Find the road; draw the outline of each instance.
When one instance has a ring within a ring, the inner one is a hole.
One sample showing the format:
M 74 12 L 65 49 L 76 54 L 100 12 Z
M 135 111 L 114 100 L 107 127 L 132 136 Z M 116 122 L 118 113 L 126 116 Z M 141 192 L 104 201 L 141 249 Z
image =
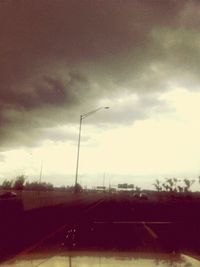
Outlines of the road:
M 184 252 L 198 254 L 200 245 L 200 229 L 199 222 L 192 220 L 186 220 L 187 216 L 179 212 L 176 221 L 172 209 L 171 216 L 168 216 L 170 220 L 167 220 L 167 216 L 163 217 L 165 212 L 157 214 L 157 210 L 162 209 L 154 203 L 148 203 L 148 201 L 136 201 L 126 197 L 115 197 L 108 195 L 96 194 L 98 195 L 79 195 L 73 203 L 68 203 L 57 206 L 26 213 L 20 223 L 21 224 L 13 239 L 13 232 L 7 240 L 7 246 L 1 251 L 6 252 L 10 249 L 9 256 L 17 255 L 17 257 L 23 257 L 33 252 L 52 251 L 100 251 L 104 250 L 109 251 L 145 251 L 161 253 L 171 252 L 169 253 Z M 168 212 L 165 205 L 167 215 Z

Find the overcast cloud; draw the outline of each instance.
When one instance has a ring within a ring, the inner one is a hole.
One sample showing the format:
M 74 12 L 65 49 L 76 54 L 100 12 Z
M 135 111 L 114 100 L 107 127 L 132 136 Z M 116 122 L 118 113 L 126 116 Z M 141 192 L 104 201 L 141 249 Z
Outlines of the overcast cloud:
M 64 134 L 49 130 L 54 127 L 77 124 L 79 114 L 89 111 L 102 105 L 116 107 L 109 111 L 105 124 L 131 124 L 138 120 L 142 120 L 159 112 L 172 111 L 161 97 L 162 93 L 170 90 L 175 86 L 182 86 L 192 90 L 199 90 L 200 44 L 199 30 L 200 26 L 200 1 L 177 1 L 133 0 L 86 1 L 42 0 L 38 1 L 26 0 L 17 1 L 0 1 L 0 124 L 0 138 L 1 150 L 22 145 L 27 146 L 38 146 L 44 139 L 63 140 L 64 136 L 70 140 L 74 139 L 72 130 Z M 103 117 L 97 116 L 99 122 L 103 123 Z M 93 123 L 92 117 L 87 123 Z

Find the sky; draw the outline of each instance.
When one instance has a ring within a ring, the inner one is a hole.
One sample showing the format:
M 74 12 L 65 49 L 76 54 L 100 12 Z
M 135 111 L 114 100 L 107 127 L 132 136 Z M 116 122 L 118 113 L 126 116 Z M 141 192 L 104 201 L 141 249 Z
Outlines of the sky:
M 200 174 L 200 104 L 199 76 L 200 64 L 200 2 L 193 0 L 122 0 L 57 0 L 42 0 L 38 1 L 26 0 L 0 0 L 0 182 L 24 173 L 30 180 L 38 180 L 42 168 L 42 180 L 59 185 L 73 185 L 75 177 L 79 123 L 80 115 L 108 105 L 110 109 L 103 109 L 83 119 L 81 140 L 78 182 L 83 186 L 110 185 L 125 182 L 152 189 L 155 178 L 164 179 L 164 177 L 197 178 Z M 196 189 L 200 188 L 197 182 Z

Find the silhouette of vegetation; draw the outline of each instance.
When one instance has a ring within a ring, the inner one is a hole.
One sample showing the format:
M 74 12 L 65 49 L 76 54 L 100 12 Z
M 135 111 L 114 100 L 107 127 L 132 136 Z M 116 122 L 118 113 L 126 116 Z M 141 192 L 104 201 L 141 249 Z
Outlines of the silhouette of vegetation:
M 53 184 L 44 182 L 40 183 L 38 181 L 34 181 L 32 182 L 26 181 L 27 179 L 28 178 L 24 175 L 18 175 L 14 180 L 10 180 L 6 179 L 3 181 L 1 186 L 0 187 L 1 189 L 6 190 L 18 190 L 20 191 L 25 190 L 40 191 L 38 190 L 45 191 L 50 191 L 54 189 L 54 188 Z
M 187 179 L 187 178 L 180 180 L 182 179 L 172 178 L 165 178 L 165 182 L 161 182 L 160 180 L 156 179 L 154 184 L 153 182 L 153 184 L 157 192 L 167 192 L 176 193 L 187 192 L 191 192 L 191 187 L 195 182 L 195 180 L 193 179 Z M 180 184 L 183 183 L 183 185 Z
M 136 192 L 140 192 L 141 190 L 141 188 L 137 186 L 136 185 L 135 190 Z
M 24 188 L 24 186 L 26 178 L 24 175 L 19 175 L 21 176 L 17 176 L 13 184 L 13 189 L 16 190 L 23 190 Z
M 25 190 L 34 191 L 52 191 L 54 188 L 53 184 L 44 182 L 40 183 L 38 181 L 34 181 L 32 182 L 28 182 L 25 184 L 25 188 L 24 188 Z
M 184 179 L 185 186 L 184 189 L 185 192 L 189 192 L 192 185 L 194 184 L 195 180 Z
M 155 186 L 157 192 L 158 190 L 158 192 L 162 191 L 162 187 L 161 183 L 157 178 L 155 182 L 153 185 Z
M 56 187 L 52 184 L 47 182 L 32 181 L 32 182 L 28 181 L 28 178 L 24 175 L 20 175 L 13 179 L 11 180 L 7 179 L 3 180 L 2 184 L 0 185 L 0 189 L 7 190 L 16 190 L 23 191 L 21 190 L 34 191 L 55 191 L 76 192 L 80 192 L 84 191 L 81 185 L 77 184 L 76 188 L 73 186 L 66 186 Z M 191 192 L 191 188 L 195 181 L 194 179 L 190 179 L 186 178 L 182 179 L 172 178 L 165 178 L 165 180 L 163 181 L 158 179 L 157 178 L 153 184 L 154 187 L 157 192 L 168 192 L 173 194 L 176 193 L 187 193 Z M 129 192 L 135 192 L 139 193 L 143 190 L 139 187 L 133 184 L 121 183 L 122 184 L 118 184 L 118 189 Z M 198 177 L 198 181 L 200 184 L 200 177 Z M 106 190 L 106 187 L 104 191 L 112 191 L 110 190 Z
M 7 179 L 3 180 L 2 184 L 0 185 L 0 189 L 7 190 L 14 190 L 23 191 L 21 190 L 30 191 L 55 191 L 70 192 L 74 192 L 74 186 L 66 186 L 56 187 L 52 184 L 48 182 L 44 182 L 40 183 L 39 181 L 31 181 L 33 182 L 28 181 L 28 177 L 27 177 L 24 175 L 20 175 L 13 179 L 11 180 Z M 84 190 L 83 189 L 81 185 L 77 183 L 76 192 L 80 192 Z
M 2 183 L 1 188 L 5 190 L 10 190 L 12 188 L 12 184 L 13 182 L 9 180 L 5 179 Z

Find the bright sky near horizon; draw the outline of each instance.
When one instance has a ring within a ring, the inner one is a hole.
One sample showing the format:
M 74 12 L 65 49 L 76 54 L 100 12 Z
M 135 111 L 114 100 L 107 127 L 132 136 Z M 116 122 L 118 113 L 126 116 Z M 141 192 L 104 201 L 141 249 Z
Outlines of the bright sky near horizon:
M 155 178 L 173 177 L 196 178 L 200 175 L 200 119 L 200 89 L 199 85 L 200 53 L 200 3 L 196 1 L 155 0 L 115 1 L 86 0 L 82 1 L 55 1 L 51 0 L 33 1 L 20 0 L 16 5 L 14 1 L 4 1 L 0 3 L 0 34 L 1 48 L 0 77 L 0 180 L 22 174 L 27 175 L 31 181 L 39 178 L 42 162 L 43 168 L 42 180 L 59 185 L 70 185 L 74 183 L 76 163 L 79 120 L 80 115 L 100 107 L 109 106 L 108 110 L 100 110 L 83 120 L 79 170 L 79 182 L 84 186 L 116 184 L 122 182 L 132 183 L 150 189 Z M 196 182 L 194 189 L 200 187 Z

